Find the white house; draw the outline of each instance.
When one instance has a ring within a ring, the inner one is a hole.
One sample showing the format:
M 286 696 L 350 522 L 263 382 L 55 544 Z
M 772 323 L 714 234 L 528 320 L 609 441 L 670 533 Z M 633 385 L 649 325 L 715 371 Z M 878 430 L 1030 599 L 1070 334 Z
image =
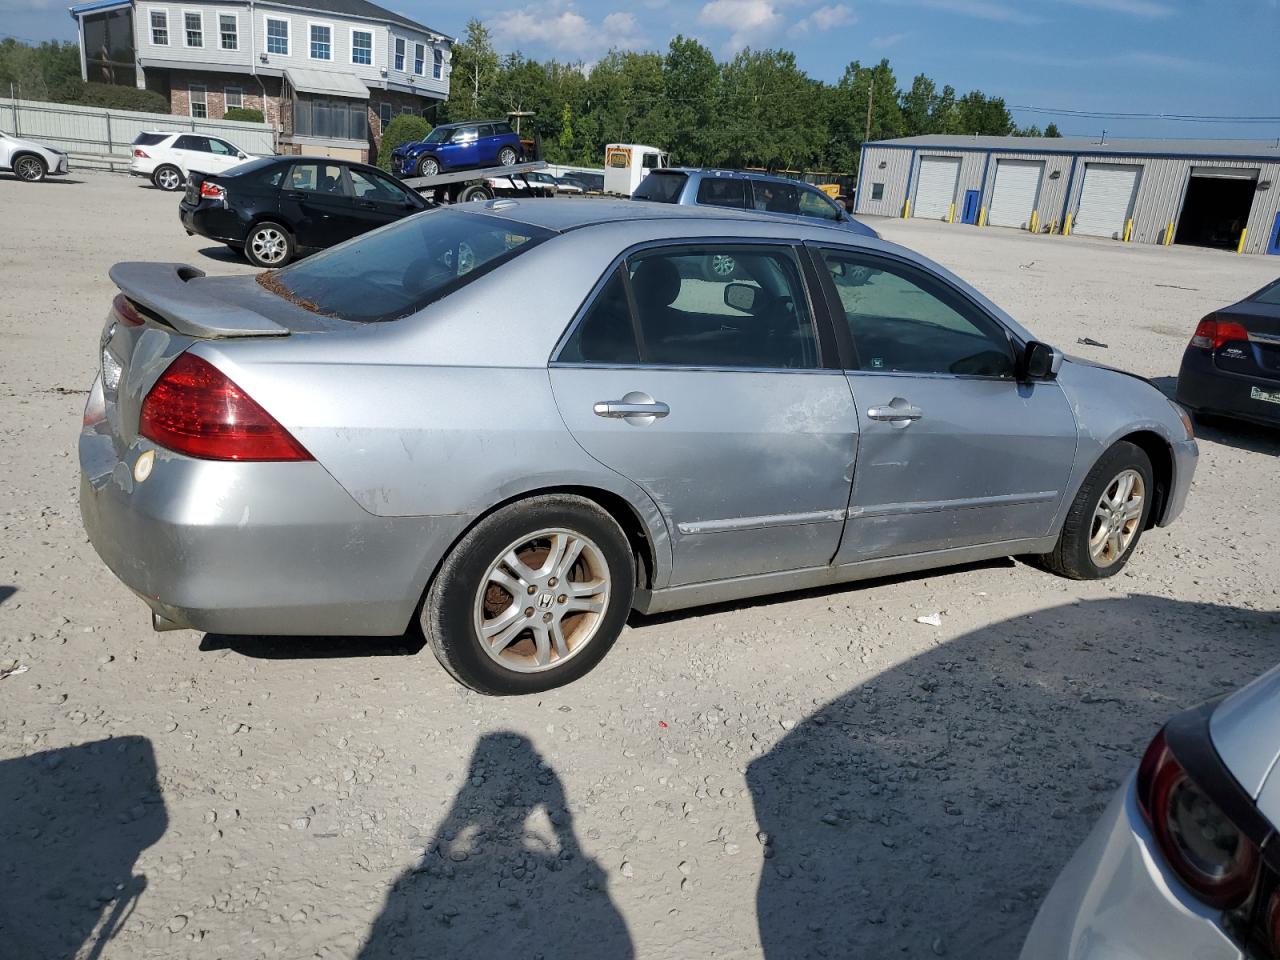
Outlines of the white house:
M 169 100 L 173 114 L 218 118 L 235 106 L 258 109 L 280 132 L 280 151 L 366 159 L 376 150 L 382 130 L 395 114 L 413 112 L 433 119 L 434 109 L 448 97 L 452 37 L 364 0 L 96 0 L 69 8 L 79 27 L 83 78 L 89 81 L 131 85 L 159 92 Z

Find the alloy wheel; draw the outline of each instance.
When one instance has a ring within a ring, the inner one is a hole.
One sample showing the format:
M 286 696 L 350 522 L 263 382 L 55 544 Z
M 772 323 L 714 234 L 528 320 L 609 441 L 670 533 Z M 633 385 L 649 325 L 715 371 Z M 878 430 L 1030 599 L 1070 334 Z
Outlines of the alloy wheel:
M 473 619 L 477 636 L 486 654 L 503 668 L 522 673 L 537 673 L 557 667 L 584 650 L 598 635 L 611 594 L 610 573 L 602 551 L 592 540 L 569 529 L 544 529 L 511 544 L 489 567 L 475 597 Z
M 280 262 L 287 255 L 288 243 L 282 232 L 272 227 L 267 227 L 254 232 L 250 242 L 250 247 L 255 257 L 262 263 L 273 264 Z
M 177 190 L 181 183 L 181 177 L 178 171 L 172 168 L 163 168 L 157 175 L 157 180 L 160 187 L 165 190 L 170 191 Z
M 28 182 L 35 182 L 40 180 L 43 175 L 43 170 L 41 162 L 37 159 L 33 157 L 21 157 L 16 165 L 15 172 L 19 178 Z
M 1089 548 L 1091 559 L 1100 568 L 1110 567 L 1120 559 L 1138 534 L 1145 504 L 1145 483 L 1141 474 L 1135 469 L 1125 469 L 1108 484 L 1095 508 L 1090 529 Z
M 726 279 L 732 276 L 736 269 L 736 261 L 734 257 L 722 254 L 714 254 L 711 259 L 711 263 L 712 271 L 717 277 Z

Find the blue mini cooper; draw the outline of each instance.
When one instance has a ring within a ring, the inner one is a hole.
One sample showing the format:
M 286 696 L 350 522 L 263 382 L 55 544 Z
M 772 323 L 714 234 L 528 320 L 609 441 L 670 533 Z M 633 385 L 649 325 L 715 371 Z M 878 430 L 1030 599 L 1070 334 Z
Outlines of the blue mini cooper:
M 436 126 L 423 141 L 405 144 L 393 150 L 392 172 L 401 177 L 432 176 L 447 171 L 498 166 L 510 166 L 522 160 L 523 148 L 519 138 L 506 121 L 476 121 Z

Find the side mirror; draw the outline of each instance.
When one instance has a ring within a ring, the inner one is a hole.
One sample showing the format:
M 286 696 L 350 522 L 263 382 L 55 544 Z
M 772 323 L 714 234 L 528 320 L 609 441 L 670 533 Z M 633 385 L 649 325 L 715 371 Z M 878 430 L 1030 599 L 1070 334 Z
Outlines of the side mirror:
M 1056 379 L 1064 357 L 1058 349 L 1039 341 L 1030 341 L 1025 348 L 1021 359 L 1019 380 L 1030 381 L 1044 381 Z
M 238 152 L 237 156 L 239 160 L 240 159 L 243 160 L 247 159 L 247 155 L 243 152 Z
M 748 284 L 738 283 L 730 283 L 725 286 L 723 293 L 724 302 L 726 306 L 750 314 L 754 309 L 759 291 L 757 287 Z

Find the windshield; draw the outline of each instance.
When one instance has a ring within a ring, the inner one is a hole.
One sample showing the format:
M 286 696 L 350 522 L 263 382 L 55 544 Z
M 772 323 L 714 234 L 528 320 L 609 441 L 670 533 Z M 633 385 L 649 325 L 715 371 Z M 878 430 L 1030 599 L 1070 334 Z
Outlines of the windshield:
M 444 127 L 435 127 L 422 142 L 429 144 L 437 144 L 447 141 L 456 128 Z
M 645 177 L 632 194 L 633 199 L 669 203 L 677 203 L 687 178 L 685 174 L 675 173 L 654 172 Z
M 438 210 L 405 218 L 374 232 L 316 254 L 279 271 L 260 274 L 258 280 L 266 289 L 312 312 L 358 322 L 380 322 L 402 318 L 446 296 L 555 234 L 545 229 L 487 215 Z

